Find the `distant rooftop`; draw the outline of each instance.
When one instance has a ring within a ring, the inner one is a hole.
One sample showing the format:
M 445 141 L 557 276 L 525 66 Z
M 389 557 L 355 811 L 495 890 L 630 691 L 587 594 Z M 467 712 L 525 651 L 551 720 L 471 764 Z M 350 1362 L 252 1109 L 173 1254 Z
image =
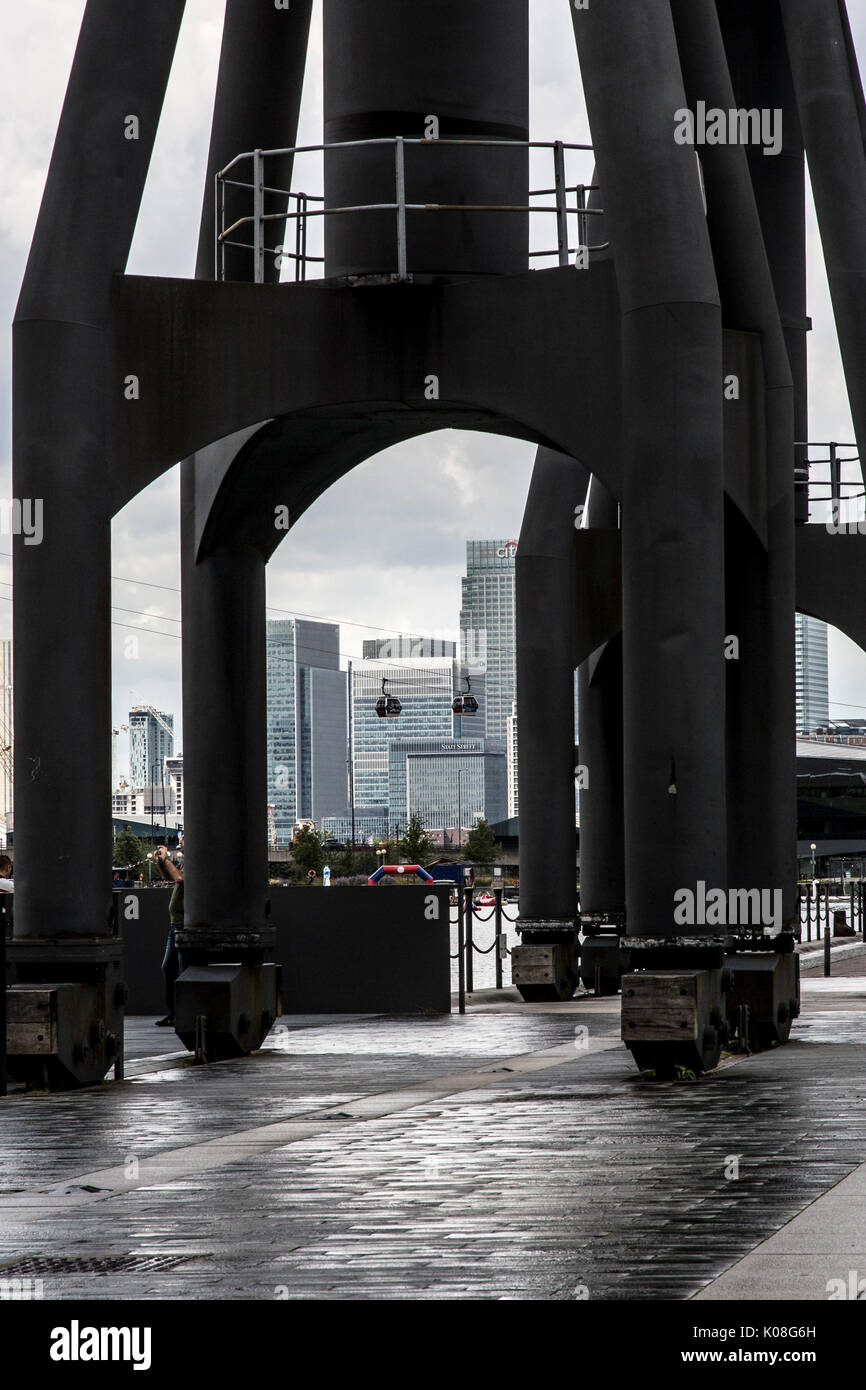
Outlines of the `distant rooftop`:
M 866 725 L 862 732 L 858 734 L 851 732 L 846 735 L 823 735 L 796 736 L 796 758 L 817 758 L 831 760 L 866 760 Z

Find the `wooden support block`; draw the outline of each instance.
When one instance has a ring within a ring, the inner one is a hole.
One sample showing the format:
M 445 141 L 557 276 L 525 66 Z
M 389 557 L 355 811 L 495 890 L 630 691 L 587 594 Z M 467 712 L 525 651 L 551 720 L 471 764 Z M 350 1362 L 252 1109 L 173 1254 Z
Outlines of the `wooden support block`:
M 685 971 L 644 972 L 623 975 L 621 985 L 622 994 L 621 1035 L 625 1042 L 697 1042 L 703 1029 L 702 1007 L 707 971 Z

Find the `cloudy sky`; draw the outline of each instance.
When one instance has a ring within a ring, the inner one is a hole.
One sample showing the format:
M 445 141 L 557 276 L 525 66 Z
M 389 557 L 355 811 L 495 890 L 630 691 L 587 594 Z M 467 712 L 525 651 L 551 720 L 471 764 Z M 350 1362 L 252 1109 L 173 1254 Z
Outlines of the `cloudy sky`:
M 369 460 L 326 494 L 298 523 L 269 566 L 268 604 L 273 616 L 299 614 L 341 621 L 344 654 L 357 655 L 364 636 L 403 632 L 456 638 L 466 539 L 518 536 L 534 449 L 520 442 L 447 430 L 392 451 L 400 464 L 383 475 L 378 460 Z M 0 203 L 0 361 L 0 496 L 11 494 L 10 395 L 11 321 L 30 243 L 85 0 L 0 0 L 0 156 L 4 193 Z M 174 468 L 117 515 L 113 526 L 114 722 L 123 724 L 130 704 L 141 700 L 173 713 L 180 728 L 180 612 L 177 507 L 178 477 Z M 224 4 L 220 0 L 189 0 L 129 266 L 132 273 L 188 277 L 193 271 Z M 567 0 L 532 0 L 532 138 L 589 140 Z M 851 440 L 853 436 L 814 218 L 810 225 L 810 394 L 812 439 Z M 830 633 L 832 711 L 838 718 L 866 712 L 866 657 L 838 633 Z M 304 95 L 300 143 L 321 141 L 321 0 L 314 7 L 313 44 Z M 11 635 L 10 537 L 0 535 L 0 638 Z M 866 54 L 866 0 L 848 0 L 859 51 Z M 125 657 L 125 639 L 135 630 L 139 637 L 137 659 Z M 120 767 L 125 764 L 125 738 L 117 744 Z

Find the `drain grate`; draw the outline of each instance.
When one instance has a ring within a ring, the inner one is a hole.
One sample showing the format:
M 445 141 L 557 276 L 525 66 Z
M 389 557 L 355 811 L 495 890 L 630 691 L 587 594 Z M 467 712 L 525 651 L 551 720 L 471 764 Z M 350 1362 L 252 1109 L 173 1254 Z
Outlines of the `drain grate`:
M 176 1254 L 121 1255 L 70 1257 L 36 1256 L 22 1258 L 0 1266 L 0 1277 L 55 1274 L 109 1274 L 119 1272 L 150 1272 L 170 1269 L 201 1257 L 197 1254 L 174 1253 Z

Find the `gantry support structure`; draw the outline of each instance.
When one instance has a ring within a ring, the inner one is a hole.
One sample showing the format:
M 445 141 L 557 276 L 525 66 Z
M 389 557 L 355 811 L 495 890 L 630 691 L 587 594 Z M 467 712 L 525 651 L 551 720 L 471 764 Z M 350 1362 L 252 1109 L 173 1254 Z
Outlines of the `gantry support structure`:
M 183 11 L 183 0 L 88 0 L 15 323 L 14 495 L 44 500 L 43 544 L 15 537 L 16 913 L 10 960 L 21 1024 L 12 1073 L 68 1086 L 101 1079 L 121 1051 L 123 996 L 118 928 L 110 907 L 110 525 L 113 514 L 181 458 L 186 895 L 177 1031 L 201 1047 L 200 1020 L 210 1018 L 209 1056 L 237 1055 L 259 1045 L 277 1009 L 267 914 L 265 718 L 265 565 L 298 517 L 356 464 L 392 445 L 447 426 L 511 435 L 540 446 L 517 562 L 522 942 L 566 992 L 575 979 L 573 670 L 580 667 L 584 912 L 622 928 L 648 1032 L 624 1032 L 639 1064 L 712 1066 L 727 1034 L 722 986 L 738 951 L 781 1036 L 797 1002 L 788 937 L 767 952 L 709 926 L 674 924 L 673 895 L 684 886 L 780 888 L 788 927 L 794 914 L 793 616 L 796 604 L 863 639 L 861 541 L 795 529 L 795 441 L 806 440 L 804 147 L 809 156 L 859 440 L 863 430 L 864 219 L 842 215 L 839 190 L 866 201 L 863 100 L 842 0 L 643 0 L 639 7 L 602 0 L 571 10 L 597 165 L 587 244 L 574 257 L 561 204 L 558 265 L 528 269 L 528 0 L 324 0 L 324 278 L 283 282 L 265 231 L 304 258 L 290 191 L 312 5 L 227 0 L 195 279 L 142 278 L 125 271 Z M 677 141 L 675 113 L 699 103 L 780 109 L 785 139 L 778 157 L 736 143 L 697 150 Z M 51 1058 L 26 1040 L 34 996 L 59 1019 Z M 664 1033 L 671 977 L 691 1000 L 687 1044 Z M 46 856 L 43 833 L 61 805 L 66 828 L 62 853 Z M 55 715 L 58 690 L 75 716 L 75 735 Z M 243 154 L 252 175 L 216 179 Z M 728 636 L 739 638 L 739 660 L 725 660 Z

